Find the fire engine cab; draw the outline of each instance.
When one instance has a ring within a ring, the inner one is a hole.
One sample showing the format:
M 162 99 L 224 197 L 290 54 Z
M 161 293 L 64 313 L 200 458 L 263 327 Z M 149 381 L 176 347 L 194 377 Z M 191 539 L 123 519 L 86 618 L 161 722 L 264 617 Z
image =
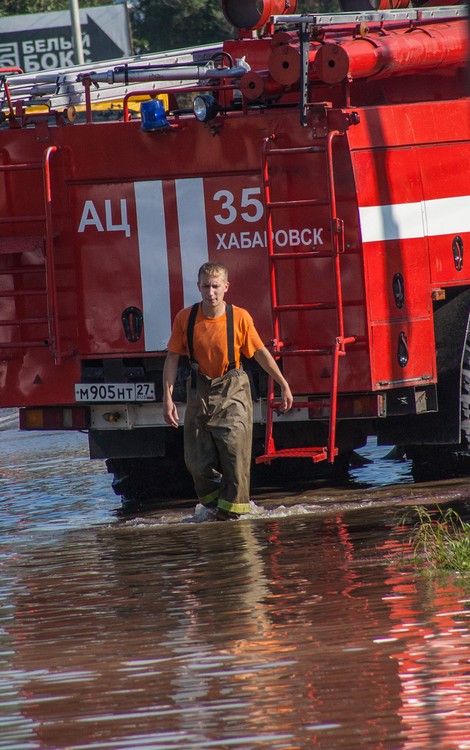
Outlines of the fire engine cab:
M 470 441 L 470 254 L 470 115 L 468 81 L 468 19 L 465 5 L 382 8 L 344 0 L 344 13 L 296 14 L 296 0 L 223 1 L 225 14 L 238 33 L 222 44 L 35 74 L 0 69 L 0 407 L 19 407 L 22 430 L 87 430 L 91 458 L 106 458 L 116 493 L 128 500 L 167 495 L 185 475 L 181 431 L 167 427 L 162 417 L 162 370 L 172 321 L 178 310 L 198 300 L 197 270 L 208 259 L 227 265 L 231 283 L 229 300 L 250 310 L 260 335 L 281 366 L 295 396 L 294 409 L 282 415 L 274 387 L 250 361 L 244 363 L 251 379 L 254 404 L 254 463 L 265 472 L 281 465 L 287 475 L 293 466 L 340 465 L 373 434 L 381 444 L 403 445 L 418 479 L 464 471 Z M 175 395 L 184 405 L 187 364 L 182 360 Z

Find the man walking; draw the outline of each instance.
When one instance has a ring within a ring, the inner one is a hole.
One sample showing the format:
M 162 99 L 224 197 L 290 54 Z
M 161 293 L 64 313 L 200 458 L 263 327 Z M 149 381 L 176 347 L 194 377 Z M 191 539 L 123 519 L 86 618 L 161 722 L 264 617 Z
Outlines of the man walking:
M 228 271 L 221 263 L 205 263 L 198 271 L 198 286 L 203 302 L 179 311 L 174 321 L 163 372 L 163 416 L 168 425 L 178 427 L 178 412 L 172 397 L 180 355 L 188 355 L 193 368 L 188 390 L 184 429 L 184 448 L 185 462 L 192 476 L 199 501 L 215 513 L 218 519 L 235 518 L 250 511 L 249 499 L 252 434 L 252 401 L 249 380 L 240 365 L 240 354 L 253 359 L 280 385 L 282 410 L 287 412 L 293 404 L 292 393 L 276 362 L 261 340 L 247 311 L 225 302 L 224 297 L 229 288 Z

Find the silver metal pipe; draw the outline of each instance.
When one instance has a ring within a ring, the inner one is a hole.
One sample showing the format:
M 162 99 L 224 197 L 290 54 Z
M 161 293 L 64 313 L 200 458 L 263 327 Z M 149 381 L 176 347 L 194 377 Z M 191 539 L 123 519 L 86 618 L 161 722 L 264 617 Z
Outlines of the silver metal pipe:
M 80 17 L 78 0 L 69 0 L 69 6 L 71 18 L 72 35 L 75 55 L 75 62 L 80 65 L 84 63 L 84 56 L 81 32 Z
M 145 70 L 128 69 L 124 70 L 111 70 L 89 74 L 83 73 L 79 75 L 77 81 L 87 77 L 94 83 L 104 83 L 108 84 L 119 83 L 129 83 L 149 81 L 203 80 L 208 79 L 239 78 L 250 70 L 250 66 L 244 62 L 238 65 L 225 69 L 197 65 L 189 66 L 157 68 Z

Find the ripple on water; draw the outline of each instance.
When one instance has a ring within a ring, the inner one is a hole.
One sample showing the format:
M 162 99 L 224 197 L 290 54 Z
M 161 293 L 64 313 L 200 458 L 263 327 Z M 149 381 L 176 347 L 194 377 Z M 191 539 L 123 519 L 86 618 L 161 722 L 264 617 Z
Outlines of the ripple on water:
M 395 462 L 383 466 L 381 492 L 353 477 L 348 488 L 324 488 L 318 496 L 300 492 L 289 497 L 262 495 L 245 520 L 221 523 L 209 522 L 205 508 L 163 510 L 136 519 L 120 520 L 111 513 L 116 504 L 103 465 L 88 461 L 81 437 L 16 437 L 2 458 L 3 486 L 9 493 L 0 503 L 0 668 L 0 749 L 5 750 L 137 750 L 224 748 L 292 750 L 314 747 L 324 750 L 416 750 L 463 750 L 468 740 L 470 685 L 469 599 L 463 581 L 422 579 L 406 561 L 409 547 L 405 529 L 396 526 L 394 506 L 410 483 L 405 471 L 398 491 L 388 485 Z

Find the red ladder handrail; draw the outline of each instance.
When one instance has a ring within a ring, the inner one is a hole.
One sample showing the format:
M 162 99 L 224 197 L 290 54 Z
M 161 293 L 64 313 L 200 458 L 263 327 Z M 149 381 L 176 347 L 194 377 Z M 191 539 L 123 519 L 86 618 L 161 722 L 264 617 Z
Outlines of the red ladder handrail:
M 52 199 L 50 165 L 51 155 L 61 150 L 56 146 L 49 146 L 44 152 L 42 161 L 43 171 L 46 234 L 45 238 L 46 260 L 46 281 L 49 329 L 50 339 L 50 347 L 55 363 L 60 365 L 62 358 L 59 329 L 57 292 L 56 281 L 54 255 L 53 232 Z

